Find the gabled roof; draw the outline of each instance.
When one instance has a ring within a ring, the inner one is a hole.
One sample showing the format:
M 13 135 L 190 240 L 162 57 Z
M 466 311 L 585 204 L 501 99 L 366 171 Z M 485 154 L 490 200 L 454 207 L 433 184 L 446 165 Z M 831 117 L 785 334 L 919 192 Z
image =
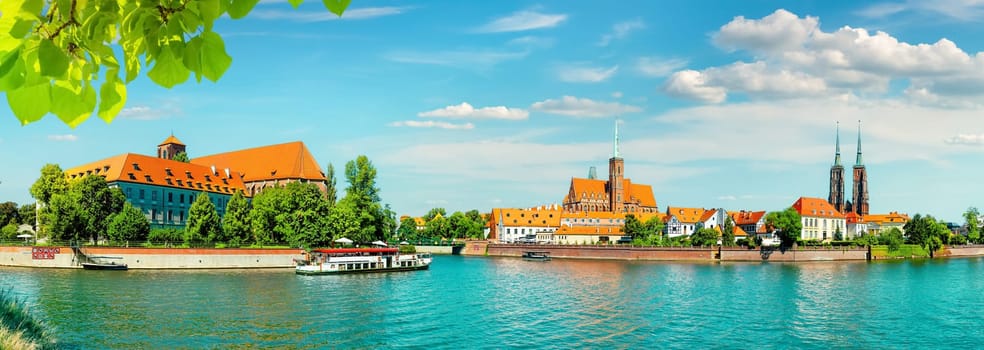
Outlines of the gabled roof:
M 287 143 L 264 146 L 194 158 L 191 163 L 207 166 L 214 166 L 218 169 L 228 168 L 242 173 L 244 182 L 281 179 L 302 179 L 318 181 L 325 181 L 326 178 L 320 167 L 303 142 L 296 141 Z
M 808 197 L 800 197 L 792 206 L 801 216 L 829 218 L 845 218 L 844 214 L 839 212 L 829 203 L 825 199 Z
M 732 231 L 733 231 L 734 236 L 737 238 L 743 237 L 747 237 L 748 236 L 747 232 L 742 229 L 738 226 L 734 226 Z M 715 226 L 714 229 L 719 234 L 719 238 L 722 234 L 724 230 L 719 226 Z
M 569 198 L 569 192 L 565 197 L 564 202 L 572 201 L 577 202 L 590 199 L 597 199 L 608 200 L 608 180 L 577 178 L 572 178 L 571 183 L 575 198 Z M 626 191 L 626 201 L 638 201 L 640 206 L 649 207 L 656 207 L 657 205 L 652 188 L 650 185 L 632 183 L 630 179 L 623 179 L 623 187 Z
M 849 224 L 853 224 L 864 223 L 865 219 L 854 212 L 849 212 L 845 215 L 846 223 Z
M 871 214 L 864 216 L 864 220 L 868 222 L 880 224 L 893 223 L 901 223 L 903 224 L 908 222 L 909 218 L 907 214 L 900 214 L 897 212 L 891 212 L 888 214 Z
M 765 211 L 746 211 L 742 210 L 737 212 L 728 212 L 728 214 L 733 220 L 735 225 L 751 225 L 756 224 L 763 219 L 766 213 Z
M 679 222 L 683 223 L 697 223 L 704 213 L 706 209 L 700 208 L 693 208 L 671 207 L 667 207 L 667 211 L 666 213 L 667 217 L 676 217 Z
M 628 195 L 630 199 L 638 200 L 640 205 L 646 207 L 656 207 L 657 205 L 651 185 L 631 183 L 631 185 L 627 186 L 628 190 Z M 626 183 L 630 180 L 626 179 Z
M 716 209 L 711 209 L 704 211 L 699 220 L 701 222 L 705 222 L 715 215 L 717 211 Z
M 228 177 L 224 171 L 212 172 L 210 167 L 194 164 L 136 154 L 127 153 L 68 169 L 64 172 L 69 179 L 78 179 L 88 175 L 99 175 L 104 177 L 107 182 L 120 182 L 135 183 L 232 195 L 239 189 L 246 194 L 242 180 L 238 173 L 230 172 Z
M 158 145 L 161 146 L 169 144 L 174 144 L 184 146 L 186 145 L 184 144 L 173 135 L 170 135 L 169 137 L 162 142 L 162 143 Z

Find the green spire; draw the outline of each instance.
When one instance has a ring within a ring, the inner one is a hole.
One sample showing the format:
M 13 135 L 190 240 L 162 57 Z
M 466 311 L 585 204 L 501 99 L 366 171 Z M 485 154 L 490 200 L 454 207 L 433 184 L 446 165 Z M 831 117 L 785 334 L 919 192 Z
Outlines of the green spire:
M 862 156 L 861 141 L 861 122 L 862 121 L 858 120 L 858 134 L 857 149 L 856 166 L 863 166 Z
M 613 158 L 618 158 L 619 156 L 619 144 L 618 127 L 619 121 L 616 117 L 615 122 L 614 144 Z
M 836 151 L 834 165 L 837 166 L 841 166 L 841 156 L 839 140 L 839 120 L 836 125 Z

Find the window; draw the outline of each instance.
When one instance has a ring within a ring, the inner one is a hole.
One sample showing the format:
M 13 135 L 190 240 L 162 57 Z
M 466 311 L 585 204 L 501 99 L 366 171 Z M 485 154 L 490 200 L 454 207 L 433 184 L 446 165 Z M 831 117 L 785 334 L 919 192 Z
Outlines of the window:
M 139 199 L 142 200 L 145 198 L 145 193 L 144 189 L 140 189 L 139 192 Z
M 179 203 L 184 203 L 185 198 L 184 194 L 180 194 L 179 199 Z
M 169 176 L 173 176 L 173 174 L 170 168 L 165 168 L 166 174 Z
M 132 189 L 128 188 L 125 190 L 125 194 L 127 198 L 132 198 Z
M 168 202 L 173 202 L 173 194 L 174 193 L 170 192 L 168 194 Z
M 152 193 L 151 200 L 156 201 L 157 199 L 157 192 L 152 190 L 151 195 Z
M 172 210 L 168 210 L 167 213 L 167 220 L 168 222 L 172 222 L 173 220 L 173 215 Z
M 151 209 L 151 221 L 154 222 L 157 220 L 157 215 L 156 209 Z
M 184 221 L 184 214 L 183 210 L 181 211 L 179 211 L 179 221 L 182 222 Z

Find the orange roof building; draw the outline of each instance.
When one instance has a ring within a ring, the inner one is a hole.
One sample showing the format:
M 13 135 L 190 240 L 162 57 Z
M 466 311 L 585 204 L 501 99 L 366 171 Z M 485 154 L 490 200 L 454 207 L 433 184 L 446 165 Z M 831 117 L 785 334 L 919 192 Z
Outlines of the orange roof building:
M 702 223 L 701 219 L 708 210 L 701 208 L 668 207 L 667 208 L 665 219 L 667 235 L 670 237 L 684 236 L 693 234 L 698 228 L 698 223 Z
M 792 208 L 800 214 L 802 225 L 801 238 L 805 240 L 812 240 L 829 241 L 834 239 L 838 234 L 842 240 L 847 232 L 845 215 L 834 208 L 826 199 L 806 197 L 800 197 L 797 201 L 793 203 Z
M 264 146 L 229 152 L 193 158 L 191 163 L 218 169 L 230 169 L 241 173 L 247 194 L 254 195 L 265 188 L 283 185 L 294 181 L 315 183 L 324 191 L 327 186 L 327 179 L 320 167 L 303 142 L 297 141 L 287 143 Z
M 78 180 L 88 175 L 102 176 L 110 186 L 119 188 L 132 205 L 142 210 L 154 227 L 171 227 L 184 226 L 188 216 L 188 209 L 199 194 L 206 193 L 212 201 L 221 216 L 231 196 L 236 192 L 246 190 L 239 173 L 231 172 L 219 172 L 205 166 L 137 154 L 127 153 L 67 169 L 65 173 L 69 181 Z
M 629 179 L 624 177 L 624 160 L 618 155 L 618 125 L 616 121 L 615 130 L 615 137 L 613 157 L 609 159 L 609 175 L 607 180 L 588 178 L 571 178 L 569 189 L 563 200 L 563 207 L 565 211 L 576 212 L 650 213 L 659 211 L 651 185 L 635 184 Z
M 766 233 L 765 222 L 765 211 L 750 211 L 740 210 L 742 211 L 728 212 L 728 214 L 732 219 L 736 227 L 740 227 L 747 233 L 751 233 L 762 234 Z

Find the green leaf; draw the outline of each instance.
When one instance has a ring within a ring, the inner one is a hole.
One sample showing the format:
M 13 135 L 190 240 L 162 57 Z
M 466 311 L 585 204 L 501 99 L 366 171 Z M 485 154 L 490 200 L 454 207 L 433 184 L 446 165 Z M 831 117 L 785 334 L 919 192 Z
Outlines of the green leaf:
M 253 8 L 260 0 L 232 0 L 229 6 L 228 11 L 229 16 L 233 19 L 237 19 L 245 17 Z
M 226 53 L 223 40 L 219 35 L 213 32 L 207 32 L 202 34 L 201 61 L 201 66 L 202 74 L 208 79 L 215 82 L 221 77 L 231 64 L 232 58 Z
M 299 5 L 304 1 L 302 0 L 288 0 L 288 1 L 295 9 L 299 7 Z
M 8 104 L 16 117 L 20 120 L 23 125 L 39 120 L 50 111 L 51 105 L 51 88 L 49 82 L 32 86 L 25 86 L 15 90 L 8 91 L 6 94 Z
M 0 59 L 0 91 L 4 91 L 18 88 L 23 82 L 23 64 L 20 58 L 20 48 L 18 47 L 17 49 L 6 53 Z M 20 64 L 18 68 L 18 63 Z
M 170 49 L 160 50 L 153 68 L 146 75 L 157 84 L 170 89 L 175 86 L 184 82 L 189 78 L 190 72 L 182 63 L 179 59 L 175 58 Z
M 50 40 L 41 40 L 39 49 L 40 73 L 45 76 L 52 77 L 60 77 L 64 75 L 69 67 L 70 59 L 67 55 Z
M 205 31 L 211 31 L 214 21 L 220 17 L 222 13 L 220 7 L 219 0 L 203 0 L 199 2 L 199 9 L 201 18 L 204 24 Z
M 351 0 L 323 0 L 325 7 L 331 12 L 336 15 L 340 17 L 351 2 Z
M 118 77 L 118 70 L 111 70 L 107 72 L 106 80 L 100 89 L 100 95 L 98 113 L 99 117 L 108 123 L 112 121 L 125 105 L 127 95 L 126 85 L 122 83 Z
M 51 112 L 57 116 L 65 123 L 74 128 L 90 117 L 96 104 L 96 94 L 95 90 L 92 86 L 87 84 L 80 88 L 72 87 L 70 83 L 59 81 L 51 88 Z
M 186 68 L 194 72 L 197 82 L 201 82 L 201 68 L 202 58 L 201 51 L 203 40 L 199 35 L 189 40 L 187 44 L 186 44 L 183 56 L 183 62 Z

